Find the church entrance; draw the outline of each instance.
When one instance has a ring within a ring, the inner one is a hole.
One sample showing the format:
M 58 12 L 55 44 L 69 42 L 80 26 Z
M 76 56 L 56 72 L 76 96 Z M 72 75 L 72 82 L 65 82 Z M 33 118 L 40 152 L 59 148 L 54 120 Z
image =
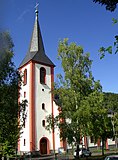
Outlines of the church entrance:
M 43 154 L 48 154 L 49 150 L 48 144 L 48 140 L 46 138 L 42 138 L 40 141 L 40 153 Z

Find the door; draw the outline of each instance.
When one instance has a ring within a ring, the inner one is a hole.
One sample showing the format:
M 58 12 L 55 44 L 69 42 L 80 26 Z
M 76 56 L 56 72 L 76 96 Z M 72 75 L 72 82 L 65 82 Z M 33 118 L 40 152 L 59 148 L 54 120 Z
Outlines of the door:
M 44 138 L 42 138 L 40 142 L 40 150 L 41 154 L 47 154 L 47 140 Z

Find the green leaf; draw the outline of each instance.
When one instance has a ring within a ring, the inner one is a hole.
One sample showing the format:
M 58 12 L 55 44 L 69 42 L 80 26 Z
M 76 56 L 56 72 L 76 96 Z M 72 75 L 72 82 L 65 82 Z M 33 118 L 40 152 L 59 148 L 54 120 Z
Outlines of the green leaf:
M 112 54 L 112 46 L 108 46 L 110 47 L 106 48 L 106 51 L 111 54 Z
M 113 24 L 114 24 L 118 23 L 118 19 L 112 18 Z

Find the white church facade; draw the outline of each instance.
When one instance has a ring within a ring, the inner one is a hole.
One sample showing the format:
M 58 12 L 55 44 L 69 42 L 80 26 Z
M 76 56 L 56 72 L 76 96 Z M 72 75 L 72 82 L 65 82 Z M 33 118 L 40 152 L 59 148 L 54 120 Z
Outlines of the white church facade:
M 30 43 L 29 49 L 25 57 L 21 63 L 19 67 L 19 72 L 20 70 L 23 74 L 23 82 L 22 88 L 20 92 L 20 96 L 19 101 L 21 101 L 25 99 L 27 99 L 28 103 L 28 105 L 26 109 L 27 116 L 25 122 L 22 135 L 19 139 L 18 144 L 18 151 L 21 152 L 29 152 L 38 151 L 42 154 L 50 154 L 51 152 L 52 151 L 57 150 L 61 147 L 66 148 L 66 142 L 62 142 L 60 139 L 59 134 L 59 130 L 57 129 L 50 132 L 45 129 L 46 125 L 46 116 L 47 116 L 52 113 L 52 117 L 58 114 L 59 114 L 58 107 L 53 100 L 53 96 L 51 92 L 49 92 L 53 89 L 54 77 L 54 69 L 55 65 L 54 64 L 48 57 L 45 53 L 42 37 L 38 20 L 38 12 L 36 9 L 36 16 L 32 35 Z M 83 144 L 87 145 L 90 147 L 98 146 L 98 144 L 96 144 L 96 145 L 85 137 L 84 139 L 83 137 Z M 108 142 L 111 144 L 115 142 L 113 142 L 109 140 L 106 144 L 108 148 Z M 100 147 L 100 142 L 99 145 Z
M 28 103 L 28 105 L 26 109 L 27 116 L 23 130 L 23 133 L 20 138 L 18 144 L 18 151 L 23 152 L 41 151 L 39 152 L 42 154 L 48 154 L 52 151 L 57 150 L 60 146 L 64 147 L 61 144 L 58 131 L 59 130 L 55 131 L 53 129 L 51 133 L 45 129 L 46 125 L 46 117 L 50 114 L 54 115 L 58 114 L 58 105 L 57 107 L 53 100 L 53 96 L 51 92 L 53 86 L 54 80 L 54 69 L 55 65 L 53 63 L 47 56 L 44 49 L 40 28 L 38 20 L 38 12 L 36 9 L 36 15 L 35 22 L 32 35 L 29 49 L 23 61 L 22 62 L 19 67 L 19 71 L 23 73 L 24 77 L 23 78 L 23 82 L 24 82 L 21 88 L 19 101 L 21 101 L 25 99 L 27 99 Z

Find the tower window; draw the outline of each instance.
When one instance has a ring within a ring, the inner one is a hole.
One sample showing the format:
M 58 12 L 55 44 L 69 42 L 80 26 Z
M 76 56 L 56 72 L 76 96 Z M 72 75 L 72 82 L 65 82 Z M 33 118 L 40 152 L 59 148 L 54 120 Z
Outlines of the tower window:
M 24 139 L 24 147 L 26 144 L 26 139 Z
M 24 98 L 26 98 L 26 92 L 24 92 Z
M 45 84 L 46 80 L 46 72 L 45 68 L 41 67 L 40 70 L 40 82 L 41 84 Z
M 23 126 L 25 129 L 26 125 L 26 120 L 27 119 L 23 118 Z
M 42 121 L 42 126 L 45 127 L 45 120 Z
M 46 104 L 42 103 L 42 110 L 45 110 L 45 105 Z
M 27 69 L 25 69 L 24 72 L 24 85 L 28 84 L 27 83 Z

